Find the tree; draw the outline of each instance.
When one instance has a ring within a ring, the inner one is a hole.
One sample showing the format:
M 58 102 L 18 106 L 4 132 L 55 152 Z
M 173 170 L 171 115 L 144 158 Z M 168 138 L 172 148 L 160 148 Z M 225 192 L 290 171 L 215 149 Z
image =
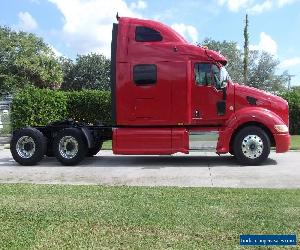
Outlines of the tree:
M 249 62 L 249 70 L 248 85 L 257 88 L 271 92 L 276 93 L 280 92 L 285 90 L 285 86 L 287 78 L 286 78 L 285 74 L 279 75 L 279 76 L 275 74 L 276 68 L 280 62 L 267 52 L 254 50 L 250 51 Z
M 103 55 L 99 54 L 92 53 L 87 55 L 78 55 L 76 59 L 75 63 L 69 59 L 61 58 L 61 62 L 64 73 L 64 78 L 63 83 L 61 88 L 65 90 L 74 90 L 89 89 L 110 90 L 110 60 Z
M 298 93 L 300 96 L 300 85 L 296 86 L 294 86 L 292 87 L 292 91 L 294 91 Z
M 249 48 L 249 41 L 248 24 L 248 15 L 246 14 L 245 22 L 244 33 L 244 49 L 243 66 L 243 74 L 244 84 L 247 84 L 248 78 L 248 66 Z
M 40 88 L 59 88 L 63 78 L 63 73 L 60 65 L 51 48 L 40 38 L 31 33 L 21 32 L 23 31 L 18 32 L 14 31 L 7 27 L 0 27 L 0 91 L 2 94 L 10 92 L 24 87 L 24 85 L 34 85 Z
M 59 62 L 60 62 L 63 73 L 63 81 L 61 85 L 61 89 L 67 90 L 68 89 L 72 89 L 72 83 L 73 85 L 75 71 L 74 66 L 75 66 L 72 60 L 69 58 L 61 56 L 60 58 L 59 56 Z
M 243 65 L 242 60 L 242 55 L 241 51 L 237 48 L 237 43 L 232 41 L 217 41 L 210 38 L 205 38 L 201 45 L 206 46 L 210 49 L 213 50 L 220 52 L 221 54 L 225 56 L 228 61 L 226 68 L 228 71 L 233 81 L 242 83 L 243 79 L 242 69 Z

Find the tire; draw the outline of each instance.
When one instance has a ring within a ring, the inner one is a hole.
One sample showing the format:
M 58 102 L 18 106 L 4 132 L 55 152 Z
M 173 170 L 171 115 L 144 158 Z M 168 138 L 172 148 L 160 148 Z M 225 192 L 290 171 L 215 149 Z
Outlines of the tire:
M 54 138 L 53 145 L 53 152 L 58 161 L 64 165 L 69 166 L 75 165 L 79 163 L 84 159 L 86 155 L 88 150 L 86 140 L 83 134 L 79 129 L 73 128 L 67 128 L 58 132 L 57 136 Z
M 21 165 L 26 166 L 30 166 L 35 165 L 42 160 L 44 156 L 47 149 L 47 141 L 43 134 L 37 129 L 28 127 L 29 128 L 24 128 L 19 130 L 14 133 L 10 144 L 10 148 L 13 159 Z
M 93 157 L 95 155 L 101 150 L 102 146 L 102 142 L 101 142 L 92 148 L 88 149 L 87 155 L 85 156 L 89 157 Z
M 270 140 L 268 136 L 264 130 L 259 127 L 255 126 L 250 126 L 244 128 L 238 132 L 234 139 L 233 147 L 234 155 L 238 162 L 243 165 L 259 165 L 267 159 L 270 153 Z

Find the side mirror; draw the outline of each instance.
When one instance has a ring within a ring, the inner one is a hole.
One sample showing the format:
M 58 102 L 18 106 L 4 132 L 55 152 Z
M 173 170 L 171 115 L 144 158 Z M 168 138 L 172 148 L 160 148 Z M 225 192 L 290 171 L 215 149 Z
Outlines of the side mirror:
M 227 96 L 227 90 L 228 80 L 224 80 L 223 82 L 222 80 L 221 89 L 223 93 L 223 100 L 226 100 Z
M 221 89 L 225 89 L 224 88 L 226 89 L 228 84 L 228 80 L 223 80 L 225 81 L 222 81 L 221 85 Z

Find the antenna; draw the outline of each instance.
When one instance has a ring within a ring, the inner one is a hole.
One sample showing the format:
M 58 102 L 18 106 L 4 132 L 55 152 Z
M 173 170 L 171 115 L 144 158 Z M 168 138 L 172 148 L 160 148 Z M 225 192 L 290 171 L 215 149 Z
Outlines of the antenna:
M 119 16 L 118 12 L 117 11 L 116 17 L 117 21 L 118 21 L 120 17 Z

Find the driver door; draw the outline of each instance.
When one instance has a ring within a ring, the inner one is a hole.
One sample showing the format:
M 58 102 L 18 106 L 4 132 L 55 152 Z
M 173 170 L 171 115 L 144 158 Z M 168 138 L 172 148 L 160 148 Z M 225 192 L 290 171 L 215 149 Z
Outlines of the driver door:
M 192 125 L 218 126 L 222 126 L 228 118 L 233 112 L 233 93 L 232 91 L 233 87 L 228 83 L 225 90 L 221 90 L 220 73 L 220 68 L 216 64 L 199 62 L 195 61 L 192 66 L 192 106 L 191 104 L 192 109 L 191 113 L 192 117 Z

